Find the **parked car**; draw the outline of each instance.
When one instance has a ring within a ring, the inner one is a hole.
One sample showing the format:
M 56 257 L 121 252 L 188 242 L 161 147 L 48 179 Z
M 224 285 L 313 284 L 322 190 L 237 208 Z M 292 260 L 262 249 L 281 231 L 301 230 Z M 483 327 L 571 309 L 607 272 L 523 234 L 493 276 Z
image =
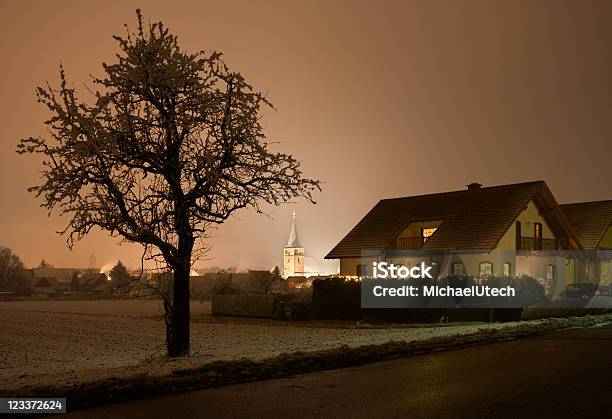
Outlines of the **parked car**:
M 563 297 L 570 298 L 582 298 L 586 299 L 590 298 L 594 296 L 598 288 L 598 284 L 591 283 L 587 282 L 578 283 L 568 284 L 562 294 Z

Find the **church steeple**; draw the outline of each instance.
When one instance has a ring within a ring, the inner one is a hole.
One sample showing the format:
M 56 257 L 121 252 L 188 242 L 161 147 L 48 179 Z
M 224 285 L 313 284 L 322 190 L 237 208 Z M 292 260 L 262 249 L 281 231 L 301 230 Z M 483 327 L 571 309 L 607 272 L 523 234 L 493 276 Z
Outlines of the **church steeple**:
M 296 216 L 295 209 L 292 214 L 293 219 L 292 220 L 292 224 L 287 244 L 285 247 L 292 248 L 300 248 L 299 240 L 298 238 L 295 220 Z
M 287 243 L 283 250 L 283 277 L 287 278 L 291 276 L 304 276 L 304 250 L 299 242 L 295 220 L 296 216 L 295 211 L 292 212 L 292 225 Z

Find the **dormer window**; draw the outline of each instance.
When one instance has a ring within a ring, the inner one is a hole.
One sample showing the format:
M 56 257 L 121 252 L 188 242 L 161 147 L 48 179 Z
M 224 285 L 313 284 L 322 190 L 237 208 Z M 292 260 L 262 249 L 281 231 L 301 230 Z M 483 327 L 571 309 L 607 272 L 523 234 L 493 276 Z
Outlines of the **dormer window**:
M 425 241 L 430 237 L 433 235 L 437 228 L 422 228 L 422 236 L 424 241 Z

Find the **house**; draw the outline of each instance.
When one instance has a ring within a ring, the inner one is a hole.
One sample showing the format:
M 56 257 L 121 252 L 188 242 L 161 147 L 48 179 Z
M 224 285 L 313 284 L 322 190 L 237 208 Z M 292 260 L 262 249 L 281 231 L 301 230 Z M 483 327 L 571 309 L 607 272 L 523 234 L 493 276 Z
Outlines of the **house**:
M 588 258 L 577 258 L 569 262 L 566 271 L 566 283 L 576 282 L 585 277 L 590 282 L 600 281 L 605 284 L 612 284 L 612 263 L 609 258 L 612 251 L 612 200 L 603 201 L 565 204 L 560 206 L 574 228 L 584 250 L 592 256 Z
M 39 277 L 31 276 L 29 279 L 29 283 L 31 291 L 31 295 L 36 298 L 47 298 L 56 296 L 61 294 L 60 287 L 59 288 L 57 282 L 55 278 L 47 277 Z
M 82 293 L 99 295 L 105 293 L 108 285 L 108 277 L 104 273 L 96 272 L 85 272 L 83 273 L 78 273 L 73 279 L 71 291 Z
M 515 184 L 486 187 L 474 182 L 464 190 L 426 195 L 381 200 L 363 218 L 327 255 L 326 259 L 340 259 L 340 275 L 359 276 L 367 275 L 369 266 L 366 253 L 395 263 L 410 264 L 427 254 L 439 275 L 510 276 L 526 274 L 558 286 L 564 286 L 568 255 L 581 252 L 584 248 L 578 232 L 543 180 Z M 599 239 L 607 243 L 608 237 Z
M 31 269 L 32 275 L 32 283 L 33 293 L 36 293 L 35 286 L 39 288 L 41 294 L 54 295 L 60 295 L 72 291 L 72 287 L 73 279 L 83 270 L 73 268 L 40 267 Z M 54 289 L 54 294 L 47 288 L 50 287 Z M 40 286 L 37 285 L 37 281 L 42 280 Z
M 107 281 L 107 276 L 96 270 L 73 268 L 40 267 L 31 269 L 30 287 L 32 288 L 33 295 L 44 296 L 58 296 L 77 293 L 100 294 L 104 293 Z

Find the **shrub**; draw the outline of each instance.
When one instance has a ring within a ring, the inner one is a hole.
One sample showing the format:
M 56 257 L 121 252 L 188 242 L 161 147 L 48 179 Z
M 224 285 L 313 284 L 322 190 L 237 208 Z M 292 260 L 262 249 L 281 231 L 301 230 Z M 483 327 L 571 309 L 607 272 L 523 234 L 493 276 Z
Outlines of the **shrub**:
M 582 317 L 582 316 L 591 315 L 603 314 L 610 311 L 609 309 L 593 308 L 560 308 L 538 307 L 528 307 L 523 309 L 521 319 L 524 320 L 533 320 L 553 318 Z
M 517 277 L 501 277 L 493 276 L 479 280 L 481 285 L 487 285 L 493 288 L 503 288 L 509 286 L 514 288 L 517 292 L 517 297 L 514 298 L 508 297 L 506 301 L 508 306 L 519 307 L 526 307 L 547 301 L 547 299 L 544 286 L 536 279 L 525 275 Z
M 420 287 L 428 285 L 448 286 L 458 288 L 465 288 L 475 285 L 488 286 L 493 288 L 514 287 L 517 291 L 517 297 L 492 297 L 496 301 L 489 301 L 482 297 L 422 297 L 418 304 L 419 308 L 393 308 L 361 309 L 361 283 L 344 277 L 319 278 L 312 282 L 312 303 L 313 319 L 327 319 L 356 320 L 363 319 L 386 322 L 402 322 L 435 323 L 442 321 L 520 321 L 523 307 L 547 302 L 543 286 L 535 279 L 527 276 L 515 277 L 491 277 L 479 279 L 468 276 L 448 276 L 433 280 L 423 279 L 412 279 L 405 282 Z
M 212 295 L 236 295 L 240 294 L 239 290 L 233 285 L 231 278 L 224 278 L 216 281 L 212 288 Z
M 330 278 L 322 278 L 314 280 L 312 286 L 312 299 L 313 317 L 317 319 L 359 319 L 361 316 L 361 297 L 360 282 L 347 279 L 343 277 L 332 277 Z

